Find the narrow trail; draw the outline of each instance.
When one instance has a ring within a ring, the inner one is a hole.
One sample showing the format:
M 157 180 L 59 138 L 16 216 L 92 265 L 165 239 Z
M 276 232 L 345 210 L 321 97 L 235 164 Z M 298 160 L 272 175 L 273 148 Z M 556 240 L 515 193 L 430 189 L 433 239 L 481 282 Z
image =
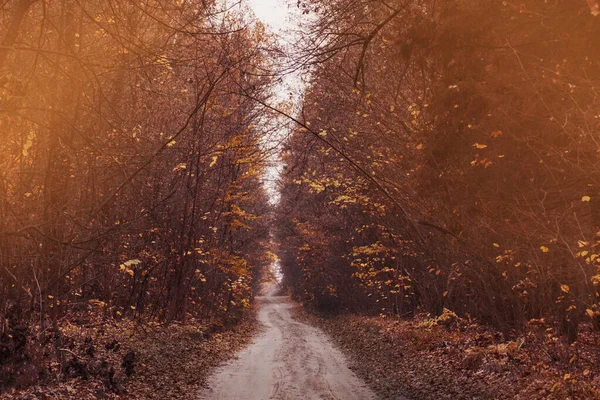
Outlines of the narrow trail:
M 282 400 L 302 399 L 307 400 L 319 399 L 352 400 L 372 400 L 377 398 L 356 375 L 348 368 L 345 358 L 341 352 L 335 348 L 323 332 L 316 328 L 297 321 L 291 317 L 290 310 L 293 306 L 288 297 L 269 295 L 259 297 L 259 321 L 265 326 L 264 330 L 249 347 L 240 353 L 239 357 L 219 369 L 209 380 L 209 388 L 201 392 L 200 399 L 209 400 L 265 400 L 269 399 Z

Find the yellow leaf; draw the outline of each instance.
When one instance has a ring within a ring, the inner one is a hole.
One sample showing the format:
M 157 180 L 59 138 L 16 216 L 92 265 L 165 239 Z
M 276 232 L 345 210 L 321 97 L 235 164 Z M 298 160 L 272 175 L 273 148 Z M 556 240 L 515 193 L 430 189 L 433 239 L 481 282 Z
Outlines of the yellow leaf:
M 541 251 L 545 253 L 548 253 L 550 251 L 548 247 L 544 246 L 540 246 Z
M 185 163 L 181 163 L 177 165 L 173 170 L 175 172 L 182 170 L 183 170 L 187 169 L 187 165 Z
M 500 247 L 499 244 L 495 243 L 493 243 L 493 245 L 495 248 L 499 248 Z
M 501 134 L 502 136 L 502 132 L 503 131 L 497 130 L 493 132 L 492 131 L 491 136 L 492 138 L 496 138 L 500 136 Z
M 217 164 L 218 158 L 218 156 L 214 156 L 213 155 L 212 160 L 209 166 L 209 167 L 213 167 Z
M 473 144 L 473 148 L 474 147 L 477 149 L 484 149 L 488 147 L 487 145 L 478 143 L 474 143 L 476 144 Z
M 327 132 L 326 130 L 322 130 L 319 134 L 322 138 L 323 137 L 327 136 Z
M 565 284 L 561 284 L 561 291 L 565 293 L 569 293 L 570 291 L 570 290 L 569 286 Z
M 589 202 L 591 200 L 590 196 L 586 196 L 588 195 L 584 196 L 583 196 L 581 200 L 583 202 Z
M 586 309 L 586 313 L 590 318 L 594 318 L 595 316 L 595 315 L 594 311 L 590 309 Z
M 588 242 L 580 240 L 578 240 L 578 247 L 580 247 L 581 248 L 586 246 L 587 244 L 588 246 Z
M 22 151 L 22 155 L 25 157 L 27 157 L 29 153 L 29 149 L 33 146 L 33 139 L 35 138 L 35 134 L 32 132 L 28 134 L 27 140 L 23 145 Z
M 599 1 L 593 0 L 588 0 L 588 4 L 590 8 L 591 14 L 596 17 L 600 16 L 600 3 L 597 2 Z
M 420 150 L 423 149 L 423 144 L 421 143 L 417 145 L 416 148 L 416 149 Z
M 563 379 L 566 381 L 571 378 L 571 374 L 568 373 L 564 375 Z
M 446 291 L 443 293 L 443 297 L 446 297 L 448 295 L 448 291 Z
M 569 361 L 569 364 L 572 364 L 577 358 L 576 354 L 575 356 L 574 354 Z

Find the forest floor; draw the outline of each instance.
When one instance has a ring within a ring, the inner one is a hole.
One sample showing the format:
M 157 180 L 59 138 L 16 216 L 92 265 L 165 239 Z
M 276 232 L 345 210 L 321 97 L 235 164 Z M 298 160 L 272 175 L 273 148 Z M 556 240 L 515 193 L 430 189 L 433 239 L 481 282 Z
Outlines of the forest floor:
M 383 399 L 528 399 L 600 399 L 600 335 L 584 327 L 576 343 L 569 345 L 555 336 L 552 328 L 545 327 L 542 321 L 532 325 L 526 334 L 511 341 L 504 340 L 501 334 L 477 324 L 459 319 L 451 312 L 436 318 L 419 317 L 411 321 L 386 318 L 345 315 L 330 317 L 315 316 L 297 307 L 295 317 L 320 327 L 329 334 L 351 361 L 351 368 Z
M 30 352 L 29 363 L 20 364 L 15 384 L 21 383 L 21 389 L 11 388 L 0 394 L 0 400 L 59 399 L 152 399 L 311 398 L 310 393 L 338 399 L 341 392 L 353 394 L 341 398 L 422 399 L 600 399 L 600 335 L 589 326 L 583 326 L 575 343 L 569 345 L 543 321 L 532 321 L 526 333 L 507 341 L 502 334 L 474 322 L 461 319 L 449 311 L 436 318 L 419 316 L 410 321 L 392 318 L 345 315 L 326 317 L 311 314 L 284 297 L 268 296 L 257 301 L 258 308 L 229 330 L 217 325 L 195 323 L 162 325 L 110 320 L 95 314 L 82 315 L 60 325 L 61 346 L 46 346 L 45 353 L 56 348 L 63 356 L 62 365 L 54 358 Z M 40 384 L 29 386 L 23 384 L 34 373 L 29 366 L 36 358 L 44 371 Z M 260 390 L 267 390 L 266 395 L 256 397 Z M 375 395 L 365 388 L 363 382 L 369 385 Z
M 2 392 L 2 385 L 0 381 L 0 400 L 59 399 L 72 400 L 104 399 L 196 399 L 208 376 L 214 368 L 233 356 L 251 341 L 257 328 L 255 313 L 251 312 L 237 325 L 227 329 L 219 325 L 207 325 L 193 322 L 164 326 L 157 324 L 141 324 L 137 322 L 108 320 L 100 315 L 87 315 L 60 324 L 61 338 L 61 349 L 57 351 L 63 354 L 62 367 L 56 358 L 47 355 L 54 352 L 51 345 L 41 349 L 45 356 L 39 358 L 35 369 L 29 362 L 16 366 L 16 382 L 21 388 L 10 388 Z M 41 371 L 43 376 L 37 385 L 27 386 L 27 381 L 32 382 Z M 27 357 L 31 363 L 37 356 L 31 350 Z

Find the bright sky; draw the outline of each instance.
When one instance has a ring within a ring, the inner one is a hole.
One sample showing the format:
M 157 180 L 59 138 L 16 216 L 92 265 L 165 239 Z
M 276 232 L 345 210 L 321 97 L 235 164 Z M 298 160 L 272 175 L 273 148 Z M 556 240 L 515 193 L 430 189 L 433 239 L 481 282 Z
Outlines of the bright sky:
M 254 11 L 256 15 L 263 23 L 267 24 L 276 32 L 287 28 L 294 27 L 291 18 L 292 13 L 294 10 L 287 4 L 289 4 L 287 0 L 247 0 L 248 4 Z
M 300 13 L 294 0 L 243 0 L 253 11 L 256 17 L 264 23 L 267 29 L 273 33 L 284 47 L 294 42 L 299 29 Z M 300 78 L 301 72 L 297 71 L 284 77 L 280 83 L 274 89 L 277 98 L 271 99 L 271 105 L 278 106 L 278 102 L 287 100 L 295 104 L 301 102 L 302 92 L 302 82 Z M 282 164 L 277 154 L 272 154 L 265 175 L 265 186 L 271 202 L 275 205 L 279 200 L 279 192 L 277 186 L 277 182 L 282 169 Z M 284 123 L 274 135 L 265 138 L 267 146 L 271 143 L 276 143 L 282 140 L 288 133 L 292 125 L 283 119 L 279 121 Z
M 301 15 L 294 0 L 244 0 L 249 7 L 253 10 L 256 17 L 264 23 L 267 29 L 277 36 L 283 46 L 292 44 L 297 37 L 300 26 Z M 296 72 L 286 76 L 275 88 L 276 98 L 274 102 L 288 100 L 296 104 L 300 103 L 303 95 L 301 71 Z M 272 204 L 276 204 L 280 197 L 277 182 L 282 171 L 282 163 L 278 154 L 272 154 L 264 179 L 265 188 Z M 288 134 L 293 125 L 288 123 L 281 125 L 280 131 L 273 136 L 264 140 L 278 142 Z M 278 260 L 271 267 L 278 282 L 282 280 L 281 270 Z

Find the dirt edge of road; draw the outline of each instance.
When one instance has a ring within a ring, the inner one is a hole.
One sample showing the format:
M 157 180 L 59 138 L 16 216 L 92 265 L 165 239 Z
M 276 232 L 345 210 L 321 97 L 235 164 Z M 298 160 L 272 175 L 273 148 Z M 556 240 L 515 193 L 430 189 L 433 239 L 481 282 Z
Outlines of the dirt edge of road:
M 509 398 L 508 393 L 502 393 L 502 382 L 492 382 L 458 371 L 453 360 L 433 356 L 430 350 L 431 338 L 423 338 L 417 342 L 406 331 L 400 320 L 395 322 L 376 317 L 368 317 L 353 315 L 327 316 L 318 316 L 298 307 L 295 317 L 299 319 L 308 321 L 324 330 L 338 345 L 351 361 L 351 367 L 383 400 L 399 398 L 400 394 L 409 399 L 430 400 L 445 399 L 486 399 Z
M 346 355 L 358 376 L 365 380 L 381 399 L 396 399 L 404 397 L 417 400 L 460 399 L 512 399 L 516 400 L 543 399 L 600 399 L 600 375 L 594 377 L 593 371 L 585 371 L 568 351 L 573 349 L 566 343 L 554 342 L 554 350 L 566 354 L 563 360 L 547 361 L 547 351 L 553 351 L 544 341 L 544 335 L 527 334 L 524 339 L 506 340 L 497 332 L 483 326 L 451 318 L 419 319 L 408 321 L 388 318 L 347 315 L 324 317 L 314 315 L 301 308 L 295 308 L 295 318 L 307 321 L 314 326 L 318 326 L 334 340 Z M 580 358 L 593 357 L 594 340 L 582 333 Z
M 458 370 L 454 360 L 435 356 L 424 342 L 417 343 L 404 330 L 400 330 L 395 324 L 376 317 L 367 317 L 347 315 L 324 318 L 310 313 L 302 309 L 296 309 L 296 318 L 308 321 L 324 330 L 338 345 L 351 361 L 351 367 L 383 400 L 403 398 L 424 400 L 453 399 L 487 399 L 510 398 L 510 393 L 504 393 L 502 377 L 496 375 L 492 381 Z

